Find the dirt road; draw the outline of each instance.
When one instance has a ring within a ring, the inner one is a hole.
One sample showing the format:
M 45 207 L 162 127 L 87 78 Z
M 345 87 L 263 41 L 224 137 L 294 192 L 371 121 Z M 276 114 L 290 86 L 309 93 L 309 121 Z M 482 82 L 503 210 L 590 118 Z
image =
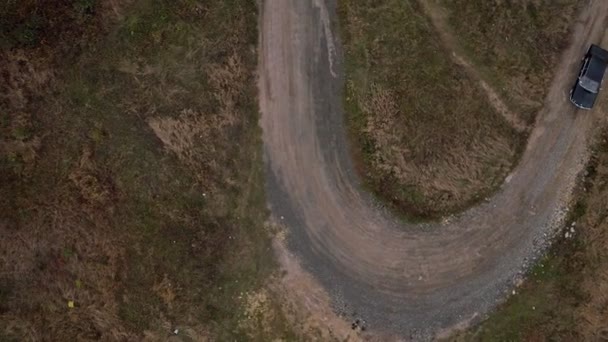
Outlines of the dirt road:
M 341 92 L 343 84 L 339 47 L 332 34 L 334 0 L 266 0 L 263 8 L 261 52 L 260 89 L 269 199 L 273 214 L 288 227 L 288 245 L 306 270 L 312 273 L 329 294 L 336 310 L 347 316 L 364 320 L 370 329 L 416 339 L 428 339 L 439 331 L 484 315 L 509 293 L 523 270 L 537 257 L 564 219 L 577 173 L 583 168 L 586 157 L 587 139 L 595 121 L 592 113 L 576 112 L 567 100 L 567 94 L 583 52 L 591 42 L 599 42 L 603 38 L 608 10 L 608 1 L 596 0 L 587 4 L 575 26 L 571 46 L 565 51 L 543 109 L 539 116 L 520 164 L 506 180 L 502 190 L 486 202 L 458 216 L 437 224 L 407 225 L 394 218 L 362 190 L 349 156 L 342 117 Z

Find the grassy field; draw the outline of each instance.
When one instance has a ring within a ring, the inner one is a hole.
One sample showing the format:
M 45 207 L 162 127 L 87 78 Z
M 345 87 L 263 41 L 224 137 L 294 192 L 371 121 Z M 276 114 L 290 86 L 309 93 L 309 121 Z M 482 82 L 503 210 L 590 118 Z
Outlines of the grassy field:
M 552 79 L 552 72 L 560 53 L 568 44 L 569 36 L 568 32 L 579 6 L 583 4 L 582 0 L 545 1 L 525 0 L 506 1 L 496 0 L 438 0 L 448 11 L 449 21 L 464 52 L 473 62 L 502 96 L 513 111 L 519 113 L 522 119 L 532 123 L 536 113 L 542 105 L 548 86 Z
M 510 127 L 507 121 L 494 110 L 476 81 L 451 59 L 451 54 L 442 45 L 437 34 L 418 3 L 411 0 L 346 0 L 338 2 L 345 56 L 346 81 L 345 102 L 348 126 L 353 143 L 353 154 L 370 190 L 386 200 L 395 208 L 411 217 L 431 218 L 462 209 L 486 196 L 499 186 L 515 162 L 525 138 Z
M 30 0 L 0 4 L 0 188 L 0 341 L 42 340 L 166 340 L 176 328 L 182 340 L 269 340 L 294 336 L 272 296 L 265 295 L 262 286 L 274 269 L 263 189 L 261 150 L 255 80 L 257 31 L 257 9 L 255 0 L 168 1 L 160 0 L 136 0 L 124 2 L 97 0 L 56 1 L 51 4 Z M 272 309 L 275 314 L 258 316 L 260 307 Z
M 587 170 L 587 175 L 581 183 L 578 193 L 578 200 L 571 211 L 568 225 L 561 238 L 554 245 L 549 252 L 530 273 L 529 278 L 518 291 L 517 295 L 512 297 L 484 323 L 467 332 L 451 338 L 455 341 L 605 341 L 608 337 L 608 209 L 606 205 L 608 198 L 608 129 L 604 129 Z

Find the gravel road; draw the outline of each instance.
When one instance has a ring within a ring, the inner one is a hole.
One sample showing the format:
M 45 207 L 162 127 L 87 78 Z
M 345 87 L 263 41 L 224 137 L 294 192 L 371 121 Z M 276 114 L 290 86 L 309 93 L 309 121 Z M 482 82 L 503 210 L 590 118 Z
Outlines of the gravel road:
M 341 100 L 343 81 L 340 47 L 334 32 L 335 0 L 265 0 L 262 8 L 259 88 L 266 166 L 268 197 L 273 214 L 288 227 L 288 245 L 306 271 L 311 273 L 329 294 L 335 311 L 351 319 L 360 319 L 370 330 L 420 340 L 430 339 L 446 329 L 481 318 L 509 293 L 525 268 L 537 257 L 563 223 L 577 174 L 581 171 L 587 158 L 587 138 L 595 123 L 596 113 L 576 112 L 567 100 L 567 94 L 579 66 L 580 58 L 590 43 L 603 41 L 608 11 L 608 0 L 588 1 L 576 22 L 570 47 L 564 53 L 545 102 L 520 163 L 497 194 L 481 205 L 436 224 L 408 224 L 400 222 L 363 191 L 350 159 L 345 133 Z

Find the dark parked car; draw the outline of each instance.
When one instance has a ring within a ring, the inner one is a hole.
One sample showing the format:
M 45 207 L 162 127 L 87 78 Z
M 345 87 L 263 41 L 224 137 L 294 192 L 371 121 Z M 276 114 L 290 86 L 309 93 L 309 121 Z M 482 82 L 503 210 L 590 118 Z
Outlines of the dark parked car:
M 591 109 L 594 104 L 601 86 L 603 77 L 608 64 L 608 52 L 595 44 L 592 44 L 585 56 L 576 83 L 570 93 L 570 101 L 576 106 L 582 109 Z

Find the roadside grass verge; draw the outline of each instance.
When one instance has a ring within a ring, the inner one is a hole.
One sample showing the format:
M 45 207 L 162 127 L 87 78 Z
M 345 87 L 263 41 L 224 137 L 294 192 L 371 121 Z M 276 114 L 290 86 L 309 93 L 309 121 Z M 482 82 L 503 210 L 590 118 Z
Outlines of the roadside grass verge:
M 6 4 L 1 13 L 3 43 L 0 64 L 3 81 L 0 99 L 0 280 L 0 340 L 165 340 L 176 329 L 181 340 L 269 340 L 294 336 L 274 297 L 256 295 L 274 270 L 263 188 L 261 146 L 256 89 L 257 8 L 254 0 L 175 1 L 135 0 L 118 6 L 112 1 L 61 1 L 50 7 L 33 1 Z M 273 315 L 247 308 L 260 307 L 259 300 Z
M 529 276 L 516 295 L 508 299 L 489 319 L 478 326 L 451 338 L 454 341 L 600 341 L 608 338 L 608 291 L 608 207 L 608 191 L 606 180 L 608 176 L 608 129 L 604 129 L 596 146 L 586 172 L 587 176 L 581 182 L 578 197 L 571 210 L 566 229 L 547 254 L 530 272 Z
M 532 124 L 543 102 L 561 51 L 568 45 L 570 36 L 569 32 L 579 7 L 583 5 L 583 0 L 548 1 L 521 0 L 511 1 L 489 0 L 438 0 L 448 11 L 448 20 L 463 51 L 485 77 L 500 94 L 512 111 L 519 114 L 522 120 Z
M 346 81 L 345 97 L 346 119 L 352 142 L 356 163 L 368 188 L 375 194 L 389 202 L 391 207 L 411 218 L 433 218 L 463 209 L 492 193 L 502 182 L 514 164 L 526 138 L 513 130 L 489 103 L 479 85 L 459 66 L 455 64 L 441 44 L 438 36 L 416 1 L 387 0 L 377 1 L 366 0 L 360 1 L 346 0 L 339 2 L 340 27 L 344 44 Z

